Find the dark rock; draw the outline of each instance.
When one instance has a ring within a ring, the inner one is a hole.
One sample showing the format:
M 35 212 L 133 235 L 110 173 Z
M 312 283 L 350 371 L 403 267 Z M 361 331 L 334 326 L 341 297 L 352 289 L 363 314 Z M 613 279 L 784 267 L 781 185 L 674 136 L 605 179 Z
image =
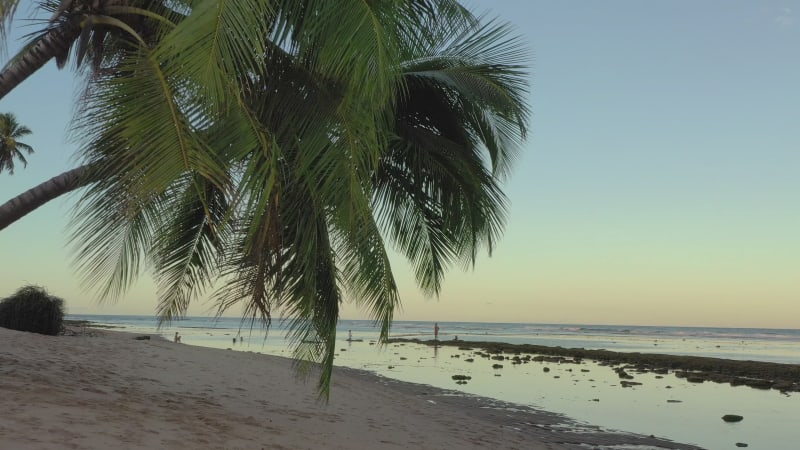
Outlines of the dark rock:
M 748 444 L 746 443 L 737 442 L 735 445 L 737 446 L 735 447 L 748 447 Z
M 458 375 L 453 375 L 452 378 L 454 380 L 460 381 L 467 380 L 471 380 L 471 376 L 456 374 Z
M 492 367 L 494 369 L 502 369 L 503 367 L 503 365 L 501 364 L 493 364 Z
M 474 362 L 474 359 L 472 358 L 468 358 L 463 361 L 470 362 Z
M 676 400 L 668 399 L 667 402 L 670 403 L 682 403 L 682 401 L 680 400 Z
M 749 386 L 758 389 L 763 389 L 768 390 L 772 388 L 775 383 L 773 381 L 769 380 L 751 380 L 746 384 Z
M 723 421 L 731 423 L 738 422 L 739 422 L 743 420 L 743 416 L 739 415 L 729 414 L 727 414 L 722 417 Z
M 624 369 L 620 368 L 621 369 L 616 369 L 615 371 L 621 379 L 633 379 L 634 377 L 628 374 Z
M 133 339 L 138 340 L 149 340 L 152 338 L 148 335 L 143 335 L 141 336 L 137 336 Z
M 550 368 L 548 367 L 544 367 L 543 370 L 545 372 L 549 372 L 550 370 Z

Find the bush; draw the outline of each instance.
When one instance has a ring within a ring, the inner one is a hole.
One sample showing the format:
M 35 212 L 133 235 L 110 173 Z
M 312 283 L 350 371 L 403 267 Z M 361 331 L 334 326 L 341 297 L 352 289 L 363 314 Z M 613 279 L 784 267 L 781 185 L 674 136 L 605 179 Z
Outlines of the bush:
M 23 331 L 34 332 L 53 336 L 61 332 L 64 314 L 64 302 L 61 298 L 49 295 L 43 288 L 35 286 L 26 286 L 21 288 L 10 297 L 0 300 L 0 327 Z

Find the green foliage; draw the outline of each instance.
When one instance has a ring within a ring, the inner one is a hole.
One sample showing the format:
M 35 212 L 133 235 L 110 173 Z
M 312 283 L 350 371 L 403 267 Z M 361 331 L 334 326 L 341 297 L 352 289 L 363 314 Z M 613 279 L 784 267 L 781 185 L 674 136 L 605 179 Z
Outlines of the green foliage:
M 191 300 L 211 292 L 220 313 L 242 303 L 247 318 L 268 327 L 274 314 L 289 318 L 291 340 L 300 369 L 319 368 L 321 393 L 329 390 L 340 304 L 346 301 L 359 305 L 375 319 L 385 340 L 400 299 L 388 255 L 390 247 L 409 258 L 422 291 L 438 296 L 445 272 L 454 265 L 471 266 L 480 251 L 491 251 L 503 231 L 507 202 L 500 188 L 525 137 L 528 119 L 525 47 L 507 26 L 475 16 L 454 0 L 245 0 L 225 3 L 214 0 L 91 3 L 78 0 L 55 2 L 53 26 L 78 22 L 83 29 L 81 41 L 70 46 L 92 63 L 72 130 L 80 145 L 79 158 L 104 174 L 82 197 L 75 214 L 74 240 L 79 269 L 104 299 L 118 297 L 145 269 L 152 269 L 159 287 L 159 315 L 164 323 L 184 315 Z
M 0 327 L 49 335 L 55 335 L 61 332 L 64 314 L 64 303 L 63 299 L 48 294 L 43 288 L 35 286 L 25 286 L 16 291 L 12 296 L 0 300 Z
M 0 174 L 5 170 L 13 176 L 15 164 L 15 159 L 23 163 L 23 166 L 27 166 L 27 161 L 25 157 L 25 153 L 29 154 L 33 153 L 32 147 L 24 143 L 19 141 L 19 139 L 31 134 L 31 130 L 28 128 L 19 124 L 14 114 L 10 113 L 0 114 Z

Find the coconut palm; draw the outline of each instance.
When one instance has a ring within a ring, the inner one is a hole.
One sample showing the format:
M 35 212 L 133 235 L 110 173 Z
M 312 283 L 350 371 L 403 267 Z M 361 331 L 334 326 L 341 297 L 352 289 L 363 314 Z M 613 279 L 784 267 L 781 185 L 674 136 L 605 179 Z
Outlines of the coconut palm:
M 15 166 L 15 160 L 19 160 L 24 166 L 28 165 L 24 155 L 33 153 L 33 147 L 22 142 L 19 139 L 31 134 L 31 130 L 20 124 L 12 113 L 2 113 L 0 116 L 0 174 L 6 169 L 9 174 L 13 175 Z
M 90 174 L 92 168 L 86 164 L 60 174 L 22 193 L 0 205 L 0 231 L 51 200 L 84 186 L 93 181 Z
M 143 39 L 149 42 L 156 38 L 160 27 L 158 21 L 179 20 L 182 14 L 173 8 L 181 6 L 179 2 L 167 2 L 155 0 L 43 0 L 37 12 L 49 15 L 45 28 L 40 33 L 35 33 L 19 53 L 10 59 L 0 73 L 0 99 L 51 60 L 55 60 L 59 68 L 64 68 L 71 54 L 75 57 L 76 67 L 80 68 L 85 59 L 96 72 L 104 58 L 113 57 L 120 47 L 137 39 Z M 20 0 L 0 0 L 0 37 L 5 37 L 6 29 L 13 21 Z
M 438 294 L 445 270 L 456 261 L 472 262 L 482 246 L 490 249 L 502 229 L 505 201 L 499 188 L 525 130 L 524 75 L 518 63 L 520 45 L 503 26 L 482 23 L 454 1 L 430 0 L 368 2 L 313 0 L 219 2 L 198 0 L 184 3 L 168 2 L 182 15 L 148 14 L 157 28 L 146 38 L 121 26 L 132 38 L 103 55 L 89 78 L 74 130 L 82 139 L 81 158 L 99 176 L 91 177 L 76 212 L 75 237 L 77 261 L 89 284 L 97 286 L 102 296 L 115 297 L 148 265 L 159 283 L 159 316 L 166 322 L 184 315 L 191 300 L 211 289 L 220 313 L 243 302 L 246 316 L 268 326 L 274 314 L 288 318 L 297 361 L 320 364 L 320 392 L 328 392 L 340 302 L 357 302 L 377 320 L 385 340 L 399 297 L 387 253 L 393 245 L 414 263 L 420 285 L 427 293 Z

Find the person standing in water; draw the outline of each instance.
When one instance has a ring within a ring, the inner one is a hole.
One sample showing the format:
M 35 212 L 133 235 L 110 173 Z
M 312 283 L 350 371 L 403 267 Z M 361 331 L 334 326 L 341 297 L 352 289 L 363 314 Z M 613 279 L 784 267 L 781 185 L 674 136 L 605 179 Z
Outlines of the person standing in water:
M 435 323 L 434 330 L 435 341 L 438 341 L 438 336 L 440 328 L 439 329 L 438 323 L 439 322 Z

